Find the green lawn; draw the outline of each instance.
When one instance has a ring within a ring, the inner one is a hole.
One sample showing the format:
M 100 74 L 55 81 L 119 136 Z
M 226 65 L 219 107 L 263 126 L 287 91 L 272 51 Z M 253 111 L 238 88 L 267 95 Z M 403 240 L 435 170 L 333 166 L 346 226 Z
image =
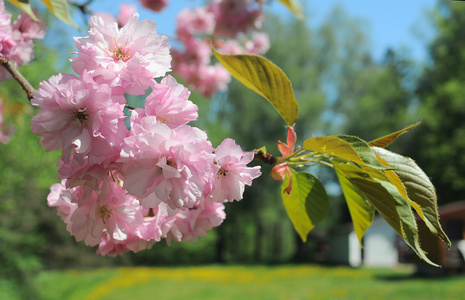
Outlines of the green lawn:
M 384 269 L 353 269 L 346 267 L 323 267 L 311 265 L 293 266 L 218 266 L 163 268 L 151 268 L 147 267 L 104 269 L 88 271 L 77 271 L 73 270 L 63 271 L 43 272 L 34 280 L 42 299 L 89 299 L 190 299 L 255 299 L 384 299 L 465 299 L 465 277 L 457 277 L 434 279 L 410 278 L 411 269 L 388 270 Z M 15 299 L 13 291 L 0 281 L 0 299 Z

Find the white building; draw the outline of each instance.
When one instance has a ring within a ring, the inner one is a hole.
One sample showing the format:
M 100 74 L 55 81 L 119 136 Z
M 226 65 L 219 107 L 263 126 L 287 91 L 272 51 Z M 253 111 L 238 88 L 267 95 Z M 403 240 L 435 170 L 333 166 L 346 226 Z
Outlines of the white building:
M 338 264 L 347 264 L 354 267 L 362 266 L 377 267 L 394 267 L 398 265 L 399 261 L 399 253 L 396 247 L 399 243 L 399 237 L 393 228 L 381 217 L 376 217 L 371 225 L 363 237 L 363 249 L 361 248 L 356 234 L 351 223 L 350 228 L 346 227 L 337 234 L 332 235 L 329 239 L 329 258 L 330 262 Z

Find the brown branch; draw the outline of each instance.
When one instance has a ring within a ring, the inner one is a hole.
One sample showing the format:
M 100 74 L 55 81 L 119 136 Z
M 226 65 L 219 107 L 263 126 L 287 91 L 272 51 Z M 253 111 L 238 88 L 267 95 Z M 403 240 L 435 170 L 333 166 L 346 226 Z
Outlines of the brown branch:
M 270 154 L 269 153 L 265 153 L 262 149 L 257 149 L 255 150 L 254 151 L 254 160 L 262 161 L 263 162 L 272 166 L 274 166 L 276 163 L 276 158 Z
M 29 100 L 30 102 L 33 97 L 34 89 L 32 86 L 25 78 L 17 69 L 13 61 L 10 60 L 4 57 L 0 57 L 0 65 L 1 65 L 8 70 L 8 71 L 16 81 L 20 84 L 23 89 L 27 94 Z

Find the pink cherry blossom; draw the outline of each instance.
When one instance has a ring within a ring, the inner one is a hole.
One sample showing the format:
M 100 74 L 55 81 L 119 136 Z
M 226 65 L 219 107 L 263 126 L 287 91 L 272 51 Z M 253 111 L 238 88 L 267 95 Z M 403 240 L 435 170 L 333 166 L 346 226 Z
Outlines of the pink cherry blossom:
M 215 15 L 204 7 L 198 7 L 193 9 L 185 9 L 180 12 L 177 17 L 177 25 L 176 34 L 179 39 L 183 41 L 187 40 L 195 35 L 209 35 L 213 33 L 215 26 Z
M 246 185 L 251 185 L 253 180 L 261 175 L 260 168 L 259 166 L 251 167 L 247 167 L 247 164 L 253 160 L 254 154 L 253 152 L 244 153 L 239 145 L 236 144 L 234 140 L 227 138 L 215 149 L 215 159 L 217 167 L 217 170 L 215 182 L 213 186 L 213 190 L 211 195 L 215 201 L 221 202 L 226 201 L 241 200 Z
M 17 18 L 13 23 L 13 29 L 21 33 L 21 38 L 26 41 L 34 39 L 42 39 L 45 37 L 46 29 L 46 25 L 45 21 L 40 18 L 38 15 L 35 16 L 39 18 L 40 22 L 34 21 L 30 16 L 23 12 Z
M 72 223 L 70 219 L 74 212 L 78 208 L 78 204 L 72 202 L 72 193 L 77 189 L 70 189 L 66 188 L 66 180 L 62 180 L 62 182 L 58 184 L 53 184 L 50 189 L 50 192 L 47 198 L 47 202 L 48 206 L 57 208 L 57 214 L 62 220 L 66 225 L 66 231 L 71 232 Z
M 173 241 L 179 242 L 186 241 L 192 242 L 196 241 L 199 237 L 207 235 L 207 231 L 220 225 L 226 217 L 224 210 L 224 205 L 221 203 L 210 201 L 206 198 L 202 205 L 199 205 L 189 210 L 181 211 L 174 216 L 174 221 L 169 231 L 166 236 L 166 240 L 169 245 Z
M 178 209 L 172 210 L 167 204 L 162 202 L 157 207 L 149 209 L 150 214 L 147 215 L 144 220 L 144 227 L 141 231 L 141 235 L 144 240 L 157 242 L 166 236 L 173 225 L 177 214 L 182 212 Z
M 176 49 L 172 51 L 173 59 L 173 71 L 176 72 L 180 67 L 180 65 L 192 65 L 196 66 L 205 65 L 209 65 L 212 53 L 210 44 L 198 38 L 191 37 L 185 41 L 184 46 L 185 47 L 184 52 L 181 52 Z
M 110 235 L 105 231 L 98 246 L 96 253 L 100 255 L 105 256 L 115 257 L 118 255 L 122 255 L 125 253 L 130 251 L 124 242 L 121 243 L 115 242 L 111 239 Z
M 168 212 L 170 209 L 163 203 L 156 207 L 157 208 L 145 209 L 148 213 L 144 213 L 145 217 L 143 223 L 138 226 L 134 231 L 130 232 L 125 240 L 119 241 L 112 240 L 109 235 L 105 232 L 97 250 L 97 254 L 112 256 L 121 255 L 128 251 L 137 252 L 142 250 L 149 249 L 157 242 L 164 238 L 172 226 L 175 219 L 175 216 L 170 216 Z
M 227 84 L 231 81 L 231 77 L 230 73 L 219 64 L 211 65 L 201 65 L 197 66 L 193 64 L 180 64 L 176 69 L 176 73 L 183 77 L 183 78 L 188 84 L 190 88 L 197 91 L 206 97 L 210 97 L 219 92 L 223 92 L 227 90 Z
M 253 153 L 246 153 L 231 139 L 225 140 L 214 150 L 204 131 L 186 124 L 198 118 L 198 107 L 189 100 L 190 91 L 169 75 L 157 82 L 154 78 L 164 76 L 170 69 L 171 58 L 166 37 L 156 34 L 156 23 L 146 20 L 139 22 L 137 13 L 128 18 L 131 7 L 122 7 L 119 23 L 127 23 L 121 28 L 113 19 L 106 21 L 100 16 L 92 16 L 88 36 L 75 39 L 77 57 L 72 59 L 72 67 L 79 75 L 59 74 L 42 83 L 30 103 L 42 109 L 31 121 L 32 132 L 41 137 L 40 142 L 49 151 L 62 149 L 62 156 L 58 163 L 60 183 L 53 185 L 47 200 L 66 224 L 66 229 L 79 241 L 83 241 L 90 246 L 98 245 L 97 254 L 112 256 L 148 249 L 164 238 L 169 243 L 173 241 L 194 241 L 222 223 L 226 216 L 223 202 L 242 199 L 245 187 L 261 174 L 260 167 L 247 167 L 254 157 Z M 212 35 L 218 15 L 228 16 L 227 7 L 234 9 L 245 24 L 231 23 L 223 26 L 240 26 L 230 29 L 236 33 L 257 26 L 261 10 L 246 0 L 213 0 L 214 6 L 184 12 L 186 18 L 178 20 L 179 30 L 184 32 L 185 52 L 175 51 L 173 69 L 182 74 L 188 83 L 207 96 L 226 90 L 230 75 L 220 64 L 210 65 L 211 49 L 209 44 L 197 35 Z M 151 87 L 152 91 L 146 98 L 144 108 L 131 109 L 129 124 L 124 123 L 125 93 L 140 95 Z M 19 19 L 14 30 L 25 33 L 21 41 L 12 39 L 11 54 L 19 43 L 38 36 L 40 31 L 35 25 Z M 261 51 L 266 43 L 263 37 L 253 35 L 247 51 Z M 0 27 L 4 25 L 12 31 L 10 15 L 3 14 L 0 6 Z M 288 145 L 278 145 L 283 155 L 290 155 L 295 145 L 288 139 Z M 166 5 L 167 1 L 141 1 L 145 5 Z
M 137 10 L 135 6 L 131 4 L 127 3 L 122 3 L 120 7 L 120 10 L 117 16 L 117 21 L 118 25 L 120 28 L 125 26 L 129 21 L 131 17 Z
M 199 237 L 207 235 L 207 231 L 222 224 L 223 221 L 226 217 L 224 204 L 212 201 L 205 200 L 203 207 L 198 207 L 189 211 L 190 215 L 190 229 L 193 234 L 193 238 L 189 239 L 189 241 L 195 241 Z
M 227 91 L 227 85 L 230 81 L 230 75 L 218 65 L 211 65 L 212 58 L 211 43 L 224 54 L 239 54 L 243 53 L 254 54 L 264 54 L 269 47 L 269 42 L 266 35 L 252 32 L 252 39 L 247 38 L 250 32 L 261 28 L 264 18 L 260 5 L 256 1 L 244 0 L 209 0 L 204 6 L 193 9 L 185 9 L 178 15 L 176 33 L 177 37 L 183 44 L 184 50 L 173 50 L 173 71 L 178 75 L 183 78 L 190 88 L 199 92 L 206 97 L 210 97 L 217 93 Z
M 109 23 L 113 23 L 118 22 L 114 16 L 109 13 L 105 12 L 97 12 L 92 15 L 93 16 L 97 16 L 101 18 L 104 22 Z M 89 20 L 88 25 L 90 27 L 92 25 L 91 20 Z M 120 28 L 119 24 L 118 25 Z
M 205 193 L 210 193 L 213 174 L 213 149 L 204 132 L 196 128 L 185 125 L 172 129 L 165 124 L 158 122 L 155 116 L 149 116 L 140 119 L 138 123 L 132 123 L 131 134 L 124 141 L 121 157 L 118 161 L 123 163 L 124 188 L 131 194 L 138 197 L 144 207 L 155 207 L 162 201 L 166 203 L 172 208 L 190 208 L 199 203 Z
M 119 153 L 115 153 L 110 147 L 114 156 L 110 156 L 105 160 L 96 160 L 94 155 L 89 156 L 89 155 L 84 156 L 74 153 L 71 154 L 69 159 L 66 160 L 60 159 L 57 165 L 59 169 L 58 174 L 59 179 L 66 179 L 66 187 L 69 188 L 80 186 L 84 192 L 84 196 L 88 196 L 91 192 L 99 189 L 102 181 L 106 180 L 106 179 L 110 173 L 114 180 L 119 179 L 115 173 L 115 171 L 119 169 L 119 164 L 114 161 L 119 157 Z M 102 143 L 105 147 L 101 149 L 109 149 L 106 144 Z M 101 148 L 97 146 L 96 148 Z
M 167 37 L 156 33 L 156 23 L 148 19 L 138 22 L 139 15 L 135 13 L 124 27 L 119 29 L 117 23 L 108 23 L 98 16 L 92 16 L 90 22 L 91 26 L 88 37 L 75 38 L 75 44 L 78 50 L 77 57 L 72 58 L 72 67 L 76 73 L 81 74 L 86 70 L 93 76 L 96 82 L 107 84 L 120 90 L 120 93 L 128 93 L 134 95 L 142 95 L 149 86 L 153 78 L 163 76 L 170 71 L 170 65 L 171 59 Z
M 67 189 L 65 185 L 66 185 L 66 180 L 64 180 L 60 183 L 54 184 L 51 186 L 49 195 L 47 197 L 47 202 L 48 206 L 57 208 L 57 214 L 66 224 L 70 223 L 69 217 L 74 211 L 77 207 L 77 204 L 71 201 L 72 196 L 71 196 L 74 189 Z
M 134 110 L 141 116 L 156 116 L 158 121 L 167 124 L 171 129 L 188 123 L 198 118 L 198 108 L 192 101 L 188 100 L 190 93 L 187 88 L 180 84 L 178 84 L 175 78 L 169 75 L 164 77 L 159 84 L 155 83 L 153 90 L 147 97 L 145 101 L 145 110 L 139 109 Z
M 233 55 L 235 55 L 243 53 L 244 51 L 240 44 L 239 44 L 237 40 L 232 39 L 228 39 L 223 43 L 221 45 L 218 49 L 222 54 Z
M 63 158 L 69 157 L 70 151 L 86 155 L 92 151 L 93 143 L 102 139 L 111 145 L 119 145 L 126 134 L 127 130 L 124 122 L 123 107 L 121 96 L 113 96 L 111 88 L 103 84 L 97 85 L 87 73 L 83 73 L 81 78 L 68 74 L 60 74 L 52 77 L 46 82 L 42 82 L 39 89 L 34 94 L 34 98 L 30 101 L 33 105 L 41 108 L 40 112 L 31 119 L 32 132 L 41 136 L 40 143 L 49 151 L 63 149 Z
M 140 0 L 140 1 L 142 5 L 143 6 L 156 12 L 159 12 L 163 10 L 169 3 L 169 1 L 167 0 Z
M 192 79 L 192 86 L 206 97 L 210 97 L 218 92 L 226 92 L 228 83 L 231 81 L 231 76 L 229 72 L 220 64 L 214 64 L 216 65 L 201 66 L 198 70 L 198 75 Z
M 33 56 L 33 44 L 32 39 L 44 38 L 45 33 L 45 23 L 42 19 L 41 23 L 37 23 L 24 13 L 22 13 L 15 22 L 11 23 L 11 15 L 5 10 L 3 0 L 0 3 L 0 57 L 5 57 L 10 60 L 13 61 L 16 66 L 21 66 L 32 60 Z M 0 68 L 0 82 L 11 77 L 8 71 L 4 68 Z
M 13 30 L 11 26 L 11 15 L 5 10 L 3 0 L 0 3 L 0 56 L 4 57 L 8 57 L 16 44 L 13 37 Z
M 173 222 L 168 231 L 165 238 L 168 245 L 170 245 L 172 241 L 179 242 L 186 241 L 187 236 L 191 237 L 193 235 L 190 233 L 189 222 L 189 210 L 184 210 L 177 213 L 173 218 Z
M 259 5 L 253 5 L 249 0 L 212 0 L 209 4 L 209 10 L 215 14 L 216 25 L 214 30 L 215 35 L 234 38 L 241 32 L 246 33 L 249 29 L 254 30 L 261 28 L 263 21 L 263 14 Z
M 73 213 L 70 219 L 71 223 L 71 232 L 75 237 L 77 241 L 85 240 L 86 245 L 94 246 L 100 243 L 103 235 L 107 233 L 112 241 L 122 241 L 126 240 L 128 236 L 128 232 L 134 232 L 138 226 L 143 223 L 143 217 L 141 208 L 137 200 L 131 196 L 116 183 L 110 180 L 104 182 L 99 192 L 93 192 L 90 197 L 83 199 L 75 199 L 83 196 L 79 194 L 79 187 L 72 194 L 72 201 L 78 201 L 81 203 Z
M 249 54 L 262 54 L 266 53 L 269 49 L 270 48 L 270 44 L 269 37 L 267 33 L 259 32 L 254 32 L 252 35 L 252 39 L 246 42 L 245 44 L 245 48 Z

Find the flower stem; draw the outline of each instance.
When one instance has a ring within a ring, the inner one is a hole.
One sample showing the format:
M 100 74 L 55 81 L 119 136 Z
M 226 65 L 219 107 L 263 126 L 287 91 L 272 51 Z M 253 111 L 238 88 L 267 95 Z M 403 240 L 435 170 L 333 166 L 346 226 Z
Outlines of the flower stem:
M 320 160 L 319 160 L 315 162 L 325 165 L 329 167 L 334 168 L 334 164 L 332 164 L 328 162 Z
M 0 65 L 1 65 L 8 70 L 8 71 L 16 81 L 20 84 L 23 89 L 27 94 L 29 100 L 30 102 L 33 97 L 34 89 L 31 84 L 27 81 L 23 75 L 19 72 L 14 64 L 14 62 L 4 57 L 0 57 Z

